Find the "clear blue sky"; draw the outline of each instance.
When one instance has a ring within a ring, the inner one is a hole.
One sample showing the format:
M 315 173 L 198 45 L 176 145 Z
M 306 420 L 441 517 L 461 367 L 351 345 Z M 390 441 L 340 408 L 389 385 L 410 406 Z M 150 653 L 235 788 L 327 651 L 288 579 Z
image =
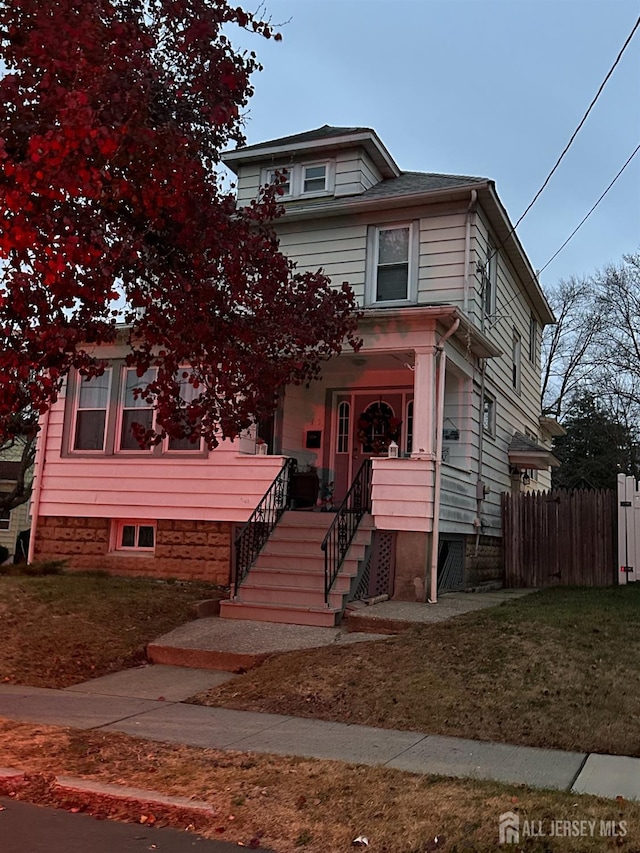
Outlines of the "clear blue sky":
M 266 0 L 264 16 L 281 25 L 282 43 L 230 33 L 235 44 L 255 50 L 265 69 L 254 78 L 255 92 L 249 107 L 246 131 L 249 144 L 327 124 L 374 127 L 401 169 L 486 176 L 495 180 L 498 192 L 514 223 L 532 199 L 582 117 L 640 13 L 640 0 Z M 553 180 L 517 230 L 534 267 L 541 269 L 583 217 L 640 142 L 640 33 L 639 29 Z M 586 275 L 640 248 L 640 152 L 583 227 L 541 277 L 545 287 L 572 275 Z

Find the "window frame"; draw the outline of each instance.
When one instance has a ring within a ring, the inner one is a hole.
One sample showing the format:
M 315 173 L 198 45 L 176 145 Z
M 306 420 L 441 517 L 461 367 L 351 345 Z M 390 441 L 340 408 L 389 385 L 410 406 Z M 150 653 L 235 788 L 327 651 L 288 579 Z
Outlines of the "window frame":
M 512 389 L 519 395 L 521 394 L 522 376 L 522 339 L 520 334 L 514 327 L 513 331 L 512 348 Z
M 279 200 L 286 201 L 299 198 L 310 198 L 327 196 L 333 194 L 335 186 L 335 161 L 326 159 L 274 165 L 263 169 L 261 173 L 261 185 L 268 185 L 272 183 L 275 172 L 287 172 L 289 179 L 289 191 L 279 195 Z M 320 189 L 313 189 L 305 190 L 306 169 L 324 167 L 325 171 L 324 187 Z
M 120 381 L 114 439 L 114 453 L 127 455 L 136 454 L 147 456 L 152 455 L 155 450 L 155 446 L 147 448 L 143 448 L 138 445 L 136 448 L 126 448 L 122 446 L 123 442 L 123 433 L 124 417 L 125 411 L 129 411 L 137 407 L 125 408 L 125 401 L 127 390 L 127 376 L 128 372 L 135 372 L 137 368 L 131 368 L 124 365 L 121 370 L 120 375 Z M 151 410 L 151 429 L 155 429 L 157 415 L 155 406 L 151 405 L 138 408 L 142 411 L 147 411 Z M 157 377 L 157 368 L 151 368 L 146 372 L 153 371 Z M 140 380 L 144 377 L 138 377 Z
M 538 359 L 538 323 L 536 317 L 532 314 L 530 315 L 529 332 L 529 361 L 536 366 Z
M 484 435 L 494 439 L 496 438 L 496 398 L 492 395 L 486 392 L 485 391 L 482 401 L 482 430 Z M 485 411 L 488 411 L 488 417 L 485 419 Z
M 202 455 L 204 447 L 203 448 L 204 441 L 201 435 L 199 441 L 194 443 L 189 447 L 178 448 L 170 446 L 172 439 L 168 434 L 163 440 L 161 444 L 162 451 L 162 455 L 176 455 L 181 457 L 186 454 L 191 455 Z M 193 373 L 193 368 L 188 365 L 183 365 L 178 369 L 178 373 L 176 380 L 181 386 L 184 381 L 189 385 L 188 380 L 181 375 L 184 373 Z M 184 397 L 181 390 L 181 395 Z
M 72 415 L 70 425 L 69 440 L 68 444 L 70 453 L 74 454 L 104 455 L 106 451 L 112 407 L 112 398 L 114 386 L 113 378 L 115 373 L 112 365 L 105 368 L 103 375 L 108 374 L 109 378 L 106 399 L 102 448 L 96 449 L 76 448 L 76 434 L 79 411 L 104 411 L 100 409 L 80 409 L 80 398 L 83 381 L 92 381 L 76 371 L 72 399 Z
M 487 246 L 485 262 L 482 277 L 482 311 L 485 318 L 491 318 L 496 314 L 497 286 L 498 255 L 495 243 L 489 234 L 487 238 Z
M 117 519 L 112 522 L 111 544 L 110 551 L 112 552 L 128 554 L 136 553 L 141 554 L 154 554 L 157 543 L 157 522 L 153 520 L 129 519 Z M 137 543 L 139 542 L 140 530 L 143 527 L 150 527 L 153 531 L 153 546 L 141 546 Z M 132 546 L 126 546 L 122 545 L 122 538 L 125 527 L 134 527 L 136 544 Z
M 367 249 L 367 259 L 365 300 L 367 307 L 398 307 L 417 304 L 418 295 L 419 241 L 419 220 L 387 222 L 370 226 L 368 230 Z M 405 298 L 389 300 L 378 299 L 378 278 L 380 239 L 380 232 L 407 229 L 409 233 L 407 268 L 407 294 Z
M 12 510 L 8 509 L 2 509 L 0 512 L 0 531 L 5 532 L 10 530 L 11 526 L 12 517 L 11 516 Z M 3 494 L 6 496 L 6 493 Z

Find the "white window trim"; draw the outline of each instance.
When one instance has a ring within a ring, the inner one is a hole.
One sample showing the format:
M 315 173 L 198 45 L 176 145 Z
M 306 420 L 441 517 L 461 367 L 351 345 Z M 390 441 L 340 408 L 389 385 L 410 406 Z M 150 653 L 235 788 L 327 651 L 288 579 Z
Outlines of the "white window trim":
M 532 364 L 537 365 L 538 359 L 538 321 L 532 313 L 530 316 L 529 333 L 529 360 Z
M 140 447 L 128 449 L 122 447 L 122 428 L 125 408 L 126 386 L 126 382 L 127 370 L 136 370 L 125 366 L 121 369 L 119 396 L 117 410 L 114 439 L 114 454 L 133 455 L 149 455 L 153 454 L 155 448 L 151 447 L 147 449 Z M 142 411 L 147 411 L 151 407 L 152 415 L 151 429 L 155 429 L 157 412 L 155 406 L 149 407 L 141 408 Z
M 0 513 L 0 531 L 9 531 L 11 527 L 12 517 L 12 510 L 6 510 Z M 4 514 L 6 511 L 6 515 Z
M 492 395 L 485 392 L 484 396 L 481 402 L 482 408 L 482 426 L 483 434 L 491 438 L 496 438 L 496 398 Z M 485 402 L 489 403 L 490 407 L 488 422 L 488 426 L 485 426 L 485 419 L 484 415 L 485 407 Z
M 75 446 L 75 441 L 81 389 L 83 378 L 80 373 L 75 372 L 75 385 L 72 403 L 72 419 L 68 439 L 69 453 L 74 454 L 105 455 L 109 425 L 111 406 L 111 399 L 113 387 L 113 376 L 114 372 L 112 367 L 106 367 L 104 373 L 109 375 L 107 395 L 107 401 L 105 409 L 105 422 L 103 436 L 103 444 L 101 449 L 94 450 L 77 448 Z
M 512 355 L 512 380 L 511 385 L 516 394 L 521 395 L 522 377 L 522 337 L 518 331 L 514 328 L 513 332 Z
M 416 304 L 418 293 L 419 237 L 419 220 L 412 221 L 392 222 L 369 227 L 367 239 L 367 254 L 365 300 L 367 307 L 395 307 Z M 399 300 L 377 300 L 377 278 L 379 243 L 379 235 L 381 231 L 401 229 L 408 228 L 409 234 L 407 297 Z
M 278 196 L 279 200 L 285 201 L 297 198 L 313 198 L 333 195 L 335 186 L 335 160 L 316 160 L 307 162 L 273 165 L 262 170 L 261 177 L 261 185 L 270 184 L 272 173 L 286 171 L 288 175 L 290 192 Z M 304 191 L 305 169 L 318 166 L 324 166 L 326 170 L 325 175 L 325 187 L 321 190 Z
M 152 520 L 130 519 L 113 520 L 111 527 L 111 532 L 110 551 L 129 554 L 135 553 L 144 554 L 154 554 L 157 541 L 157 522 Z M 136 529 L 136 542 L 138 539 L 138 529 L 141 527 L 152 527 L 154 532 L 154 547 L 126 546 L 120 545 L 122 538 L 122 531 L 125 526 L 134 526 Z
M 490 236 L 487 238 L 487 252 L 485 260 L 485 267 L 483 272 L 482 289 L 482 310 L 485 317 L 489 318 L 494 316 L 496 312 L 496 303 L 498 271 L 498 260 L 499 256 L 494 242 Z M 486 282 L 488 282 L 490 288 L 488 301 L 486 298 Z

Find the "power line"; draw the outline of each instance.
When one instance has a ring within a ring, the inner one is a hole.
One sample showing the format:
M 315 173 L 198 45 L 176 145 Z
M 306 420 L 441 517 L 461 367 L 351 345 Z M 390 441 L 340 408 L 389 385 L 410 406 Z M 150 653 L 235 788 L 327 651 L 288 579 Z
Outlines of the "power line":
M 606 84 L 616 68 L 635 33 L 640 26 L 640 16 L 638 18 L 619 52 L 613 64 L 606 75 L 585 113 L 553 167 L 541 186 L 527 207 L 508 233 L 494 250 L 487 258 L 485 265 L 485 271 L 490 261 L 504 246 L 506 242 L 514 233 L 516 229 L 533 206 L 544 190 L 565 156 L 601 94 Z
M 558 159 L 547 177 L 534 197 L 513 227 L 512 234 L 542 193 L 560 164 L 581 129 L 607 83 L 621 59 L 622 56 L 634 35 L 640 24 L 640 16 L 637 21 L 618 54 L 615 60 L 596 93 L 582 119 L 576 128 Z
M 587 220 L 607 194 L 639 151 L 640 151 L 640 143 L 613 179 L 589 211 L 559 248 L 538 272 L 538 277 L 557 256 L 568 243 Z
M 564 248 L 587 220 L 607 194 L 640 150 L 640 143 L 632 153 L 604 191 L 585 216 L 559 248 L 537 273 L 538 280 L 540 275 L 544 271 Z M 521 296 L 518 292 L 499 309 L 503 311 L 511 305 L 514 301 Z

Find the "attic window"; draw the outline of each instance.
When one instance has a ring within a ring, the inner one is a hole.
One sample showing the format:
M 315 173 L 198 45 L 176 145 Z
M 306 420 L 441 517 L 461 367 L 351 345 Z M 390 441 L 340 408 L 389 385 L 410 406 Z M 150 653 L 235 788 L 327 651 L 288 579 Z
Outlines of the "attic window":
M 282 191 L 282 195 L 287 196 L 291 195 L 291 176 L 289 170 L 284 167 L 278 169 L 270 170 L 268 177 L 268 183 L 275 183 L 278 177 L 283 177 L 284 181 L 278 186 Z
M 323 192 L 326 190 L 327 170 L 326 164 L 303 167 L 304 172 L 303 193 L 318 192 Z
M 262 184 L 273 184 L 279 176 L 284 178 L 284 182 L 279 184 L 281 190 L 280 197 L 285 200 L 307 196 L 311 197 L 328 195 L 333 191 L 335 180 L 335 167 L 332 161 L 317 163 L 292 163 L 270 167 L 262 172 Z

